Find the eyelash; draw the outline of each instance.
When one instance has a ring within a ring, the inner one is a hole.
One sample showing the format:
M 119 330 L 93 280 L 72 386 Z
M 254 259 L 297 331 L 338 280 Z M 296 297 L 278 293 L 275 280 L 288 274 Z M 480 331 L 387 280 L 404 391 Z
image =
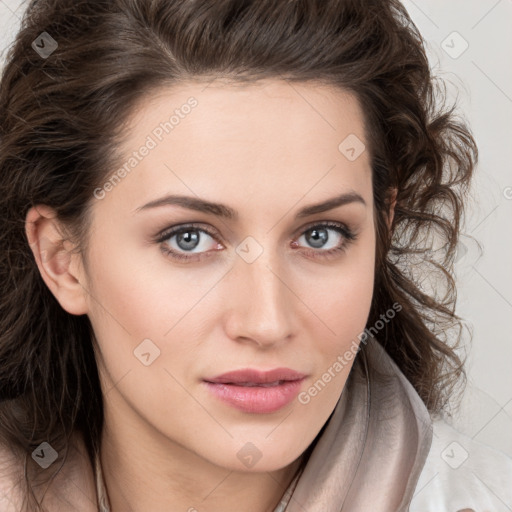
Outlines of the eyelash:
M 196 224 L 192 223 L 168 229 L 156 236 L 155 243 L 162 244 L 161 249 L 164 254 L 174 259 L 182 261 L 198 261 L 211 255 L 215 251 L 211 251 L 200 253 L 193 253 L 192 256 L 183 254 L 170 249 L 164 242 L 176 235 L 192 231 L 197 231 L 205 233 L 214 239 L 217 243 L 221 243 L 215 233 L 203 227 L 200 227 Z M 300 233 L 300 236 L 316 228 L 330 228 L 342 235 L 343 239 L 342 244 L 332 249 L 327 250 L 317 249 L 310 249 L 311 253 L 314 253 L 314 258 L 323 258 L 327 259 L 335 257 L 341 252 L 345 252 L 349 245 L 357 239 L 357 235 L 343 223 L 328 221 L 320 223 L 316 223 L 308 226 Z

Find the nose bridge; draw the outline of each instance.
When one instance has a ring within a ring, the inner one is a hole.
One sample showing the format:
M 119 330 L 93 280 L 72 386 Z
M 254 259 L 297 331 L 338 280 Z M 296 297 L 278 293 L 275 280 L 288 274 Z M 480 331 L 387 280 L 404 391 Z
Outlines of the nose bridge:
M 232 329 L 231 336 L 237 339 L 241 337 L 251 339 L 261 345 L 278 343 L 286 339 L 292 332 L 292 310 L 291 292 L 286 285 L 286 278 L 283 273 L 282 266 L 278 264 L 278 258 L 267 247 L 257 258 L 250 262 L 242 256 L 235 260 L 232 281 L 233 298 L 230 323 Z

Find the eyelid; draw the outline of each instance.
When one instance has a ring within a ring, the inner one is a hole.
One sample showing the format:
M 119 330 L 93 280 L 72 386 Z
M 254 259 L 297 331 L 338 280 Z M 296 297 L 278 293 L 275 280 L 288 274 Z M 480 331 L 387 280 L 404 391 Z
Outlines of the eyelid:
M 191 222 L 191 223 L 176 224 L 166 228 L 159 232 L 154 238 L 154 242 L 162 242 L 168 239 L 168 238 L 177 234 L 181 231 L 185 231 L 188 229 L 196 229 L 199 231 L 203 231 L 220 243 L 218 235 L 214 230 L 207 227 L 202 223 Z
M 344 228 L 348 234 L 355 234 L 355 230 L 354 230 L 347 225 L 347 223 L 340 221 L 333 221 L 323 220 L 325 221 L 319 220 L 321 221 L 312 221 L 302 226 L 295 231 L 292 236 L 292 240 L 303 234 L 307 231 L 315 227 L 319 227 L 320 226 L 325 227 L 340 228 Z

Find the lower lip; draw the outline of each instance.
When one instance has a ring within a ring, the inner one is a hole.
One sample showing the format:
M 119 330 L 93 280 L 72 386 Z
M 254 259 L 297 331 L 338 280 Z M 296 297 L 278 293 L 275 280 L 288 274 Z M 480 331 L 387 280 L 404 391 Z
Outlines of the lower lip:
M 281 384 L 269 387 L 255 386 L 240 386 L 240 385 L 205 382 L 206 386 L 214 395 L 230 405 L 242 411 L 250 413 L 272 413 L 277 411 L 289 404 L 295 399 L 300 390 L 303 379 L 300 380 L 286 381 Z

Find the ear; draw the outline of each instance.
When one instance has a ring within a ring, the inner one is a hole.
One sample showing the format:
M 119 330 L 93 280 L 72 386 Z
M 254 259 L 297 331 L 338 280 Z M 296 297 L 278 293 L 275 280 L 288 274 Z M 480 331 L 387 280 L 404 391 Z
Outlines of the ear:
M 86 289 L 83 269 L 79 255 L 71 253 L 73 246 L 62 234 L 63 230 L 56 219 L 56 214 L 54 210 L 44 205 L 39 205 L 31 207 L 26 216 L 25 225 L 25 231 L 36 262 L 42 278 L 64 310 L 71 314 L 78 315 L 86 314 L 88 310 Z
M 390 204 L 388 213 L 388 217 L 387 221 L 388 227 L 391 230 L 392 225 L 394 217 L 396 203 L 397 191 L 398 191 L 396 187 L 395 187 L 390 190 Z

